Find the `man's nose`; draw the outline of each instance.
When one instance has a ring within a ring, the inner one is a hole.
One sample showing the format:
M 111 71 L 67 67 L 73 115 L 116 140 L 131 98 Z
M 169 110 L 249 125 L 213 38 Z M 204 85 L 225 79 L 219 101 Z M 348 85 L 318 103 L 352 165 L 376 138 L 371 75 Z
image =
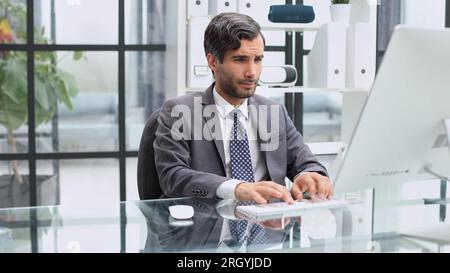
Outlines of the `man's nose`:
M 250 63 L 247 68 L 246 70 L 245 77 L 249 79 L 253 79 L 256 78 L 257 70 L 257 65 L 254 63 Z

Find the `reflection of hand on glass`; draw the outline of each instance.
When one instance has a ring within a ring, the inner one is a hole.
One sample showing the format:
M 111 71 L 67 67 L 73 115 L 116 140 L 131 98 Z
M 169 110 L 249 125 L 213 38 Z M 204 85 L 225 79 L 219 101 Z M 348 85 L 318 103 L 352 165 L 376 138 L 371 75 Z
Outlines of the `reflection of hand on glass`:
M 317 210 L 315 211 L 307 211 L 303 213 L 301 221 L 301 226 L 304 234 L 307 234 L 309 238 L 316 239 L 326 239 L 335 238 L 337 233 L 337 223 L 336 216 L 329 210 Z
M 236 219 L 239 219 L 248 220 L 248 218 L 246 216 L 236 209 L 237 206 L 235 206 L 234 211 L 234 215 Z
M 288 226 L 291 222 L 293 223 L 295 222 L 300 223 L 301 219 L 300 217 L 291 218 L 289 217 L 282 217 L 284 218 L 277 219 L 273 219 L 264 221 L 260 221 L 256 222 L 255 223 L 263 227 L 263 228 L 277 231 L 284 230 L 286 226 Z M 237 210 L 234 211 L 236 219 L 250 220 L 248 218 Z
M 267 229 L 276 230 L 284 230 L 285 226 L 286 226 L 291 223 L 291 218 L 285 218 L 281 219 L 274 219 L 261 222 L 256 223 Z

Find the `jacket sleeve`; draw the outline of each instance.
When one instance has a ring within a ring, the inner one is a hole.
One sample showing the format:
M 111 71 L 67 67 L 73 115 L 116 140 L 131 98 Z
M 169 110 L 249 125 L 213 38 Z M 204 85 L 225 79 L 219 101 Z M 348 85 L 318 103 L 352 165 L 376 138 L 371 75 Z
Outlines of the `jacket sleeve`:
M 304 142 L 302 135 L 298 131 L 292 121 L 289 117 L 285 108 L 286 107 L 281 107 L 283 112 L 284 118 L 286 122 L 286 130 L 287 152 L 287 177 L 292 181 L 294 181 L 294 177 L 298 174 L 302 172 L 316 172 L 327 177 L 328 175 L 326 168 L 320 163 L 318 161 L 309 148 Z
M 163 105 L 158 121 L 158 127 L 154 144 L 155 160 L 161 188 L 164 194 L 169 197 L 197 197 L 216 198 L 216 192 L 218 187 L 229 178 L 219 176 L 214 174 L 197 171 L 191 169 L 191 158 L 190 141 L 189 137 L 183 137 L 179 132 L 172 132 L 172 127 L 178 118 L 171 117 L 172 110 L 177 104 L 177 100 L 170 100 Z M 183 132 L 190 129 L 183 126 Z M 202 122 L 202 120 L 194 121 L 195 122 Z M 172 136 L 175 135 L 176 139 Z

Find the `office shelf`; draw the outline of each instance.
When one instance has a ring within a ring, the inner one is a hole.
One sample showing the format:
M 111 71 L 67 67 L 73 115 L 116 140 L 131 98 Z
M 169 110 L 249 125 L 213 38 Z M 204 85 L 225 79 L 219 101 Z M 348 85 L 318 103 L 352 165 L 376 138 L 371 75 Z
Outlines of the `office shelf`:
M 288 31 L 286 32 L 293 31 L 297 32 L 310 31 L 314 31 L 318 30 L 320 26 L 316 24 L 311 24 L 291 23 L 272 23 L 264 25 L 260 26 L 263 30 L 272 31 Z
M 310 149 L 314 155 L 334 155 L 338 154 L 340 150 L 344 147 L 344 143 L 342 142 L 313 142 L 309 143 L 305 143 Z
M 296 93 L 317 92 L 338 92 L 342 93 L 359 92 L 364 92 L 368 93 L 369 91 L 365 89 L 347 88 L 327 88 L 305 87 L 272 87 L 260 86 L 257 88 L 257 92 L 264 93 L 270 92 L 271 93 Z

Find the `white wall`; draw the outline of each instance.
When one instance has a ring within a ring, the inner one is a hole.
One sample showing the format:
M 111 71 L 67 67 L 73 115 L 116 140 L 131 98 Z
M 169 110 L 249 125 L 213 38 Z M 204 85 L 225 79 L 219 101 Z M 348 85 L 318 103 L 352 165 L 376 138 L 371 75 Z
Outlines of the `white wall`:
M 62 43 L 77 43 L 100 44 L 117 44 L 118 40 L 118 0 L 66 0 L 64 1 L 55 1 L 56 17 L 56 30 L 57 42 Z M 43 2 L 50 2 L 47 0 Z
M 402 20 L 405 24 L 417 27 L 432 28 L 441 28 L 445 27 L 445 0 L 430 0 L 426 1 L 420 0 L 403 0 L 403 18 Z
M 56 34 L 56 44 L 118 44 L 118 0 L 60 0 L 55 2 Z M 117 74 L 118 60 L 116 53 L 98 52 L 85 52 L 87 57 L 87 62 L 83 61 L 73 62 L 66 57 L 60 67 L 73 74 L 79 81 L 78 83 L 81 91 L 92 91 L 109 92 L 117 90 Z M 51 22 L 51 9 L 50 0 L 40 0 L 41 12 L 41 23 L 45 28 L 45 36 L 50 38 Z M 66 52 L 59 52 L 58 59 L 66 55 Z

